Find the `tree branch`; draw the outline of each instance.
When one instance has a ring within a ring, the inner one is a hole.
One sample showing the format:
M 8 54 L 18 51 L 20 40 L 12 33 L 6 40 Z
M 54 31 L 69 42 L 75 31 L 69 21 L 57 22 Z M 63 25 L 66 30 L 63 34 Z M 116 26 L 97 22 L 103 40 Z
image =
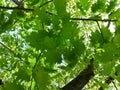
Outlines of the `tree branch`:
M 120 20 L 116 20 L 106 19 L 97 19 L 83 18 L 70 18 L 71 20 L 80 21 L 96 21 L 109 22 L 116 22 Z M 6 7 L 0 6 L 0 9 L 9 10 L 17 10 L 30 11 L 31 12 L 32 11 L 33 13 L 34 9 L 27 8 L 23 8 L 13 7 Z M 43 4 L 38 7 L 40 8 L 49 3 L 53 1 L 53 0 L 46 2 Z M 51 15 L 56 15 L 47 11 L 45 12 L 48 13 Z
M 39 8 L 40 8 L 53 1 L 54 0 L 49 0 L 51 1 L 48 1 L 39 6 Z
M 112 81 L 113 84 L 116 89 L 117 90 L 118 90 L 118 89 L 114 81 Z
M 96 22 L 100 31 L 103 42 L 104 44 L 104 38 L 101 27 L 100 26 L 97 20 Z
M 6 7 L 0 6 L 0 9 L 13 10 L 17 10 L 30 11 L 34 11 L 34 9 L 32 9 L 21 7 L 17 6 L 19 7 Z M 39 8 L 40 8 L 53 1 L 54 0 L 49 0 L 51 1 L 48 1 L 39 6 Z M 13 0 L 13 2 L 14 2 L 18 5 L 22 2 L 18 2 L 18 0 Z
M 119 20 L 117 20 L 105 19 L 101 20 L 103 19 L 98 19 L 86 18 L 71 18 L 71 20 L 82 21 L 98 21 L 107 22 L 111 21 L 109 22 L 115 22 Z
M 0 6 L 0 9 L 9 10 L 17 10 L 30 11 L 34 11 L 34 9 L 23 8 L 13 7 L 6 7 Z
M 14 51 L 12 50 L 7 46 L 0 41 L 0 44 L 5 48 L 15 55 Z
M 62 88 L 62 90 L 82 90 L 82 89 L 89 81 L 94 75 L 93 61 L 93 58 L 92 60 L 91 58 L 90 63 L 86 69 L 85 69 L 74 79 Z
M 39 62 L 40 57 L 42 56 L 42 52 L 41 51 L 37 57 L 36 56 L 36 61 L 34 66 L 33 67 L 33 71 L 35 69 Z
M 1 45 L 10 52 L 15 56 L 21 60 L 22 60 L 22 59 L 18 53 L 18 55 L 9 47 L 0 41 L 0 45 Z
M 12 0 L 18 7 L 19 8 L 24 8 L 24 5 L 23 0 L 21 2 L 17 0 Z

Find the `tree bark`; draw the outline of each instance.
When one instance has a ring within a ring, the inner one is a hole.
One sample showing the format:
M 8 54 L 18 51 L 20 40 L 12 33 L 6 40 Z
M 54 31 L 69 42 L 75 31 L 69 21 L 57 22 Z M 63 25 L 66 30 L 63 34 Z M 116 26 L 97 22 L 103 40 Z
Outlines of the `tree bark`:
M 90 61 L 90 64 L 88 65 L 86 69 L 85 69 L 74 79 L 62 88 L 62 90 L 82 90 L 83 88 L 89 81 L 94 75 L 93 61 L 93 57 Z

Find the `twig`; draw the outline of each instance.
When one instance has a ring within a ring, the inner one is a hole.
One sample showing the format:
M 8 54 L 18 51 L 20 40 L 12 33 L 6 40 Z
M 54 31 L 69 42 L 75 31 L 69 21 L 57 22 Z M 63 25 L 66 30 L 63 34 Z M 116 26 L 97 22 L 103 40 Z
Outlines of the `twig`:
M 101 36 L 104 43 L 104 38 L 101 27 L 100 26 L 97 20 L 96 22 L 101 33 Z
M 5 48 L 15 55 L 14 51 L 12 50 L 7 46 L 0 41 L 0 44 Z
M 0 9 L 11 10 L 17 10 L 30 11 L 34 11 L 34 9 L 23 8 L 13 7 L 6 7 L 0 6 Z
M 54 0 L 49 0 L 51 1 L 48 1 L 39 6 L 39 8 L 40 8 L 53 1 Z
M 118 90 L 117 86 L 116 86 L 114 81 L 112 81 L 113 84 L 116 89 L 117 90 Z
M 35 69 L 39 61 L 40 56 L 41 58 L 42 52 L 40 52 L 38 56 L 36 58 L 36 62 L 33 68 L 33 71 Z
M 12 0 L 18 7 L 19 8 L 24 8 L 24 5 L 23 0 L 21 1 L 16 0 Z
M 46 13 L 47 13 L 52 16 L 52 15 L 57 16 L 56 14 L 52 13 L 53 12 L 46 11 Z
M 12 49 L 0 41 L 0 44 L 6 49 L 10 52 L 15 56 L 21 60 L 23 59 L 21 58 L 19 53 L 18 56 Z
M 107 28 L 109 28 L 111 23 L 111 21 L 109 21 L 107 25 Z
M 78 21 L 95 21 L 108 22 L 116 22 L 120 20 L 116 20 L 106 19 L 97 19 L 83 18 L 70 18 L 71 20 Z M 28 8 L 24 8 L 12 7 L 6 7 L 0 6 L 0 9 L 11 10 L 20 10 L 32 12 L 35 10 L 33 9 Z M 41 5 L 40 8 L 47 4 L 48 3 L 52 1 L 53 0 L 49 1 Z M 47 14 L 58 16 L 50 12 L 46 11 L 46 13 L 49 13 Z
M 7 9 L 12 10 L 19 10 L 30 11 L 34 11 L 34 9 L 32 9 L 21 7 L 22 8 L 16 7 L 6 7 L 0 6 L 0 9 L 5 9 L 9 10 Z M 49 3 L 53 1 L 53 0 L 49 1 L 48 1 L 39 6 L 39 8 L 40 8 Z
M 109 22 L 115 22 L 119 20 L 117 20 L 105 19 L 101 20 L 103 19 L 97 19 L 85 18 L 71 18 L 69 19 L 74 20 L 81 21 L 79 20 L 84 21 L 98 21 L 107 22 L 111 21 Z

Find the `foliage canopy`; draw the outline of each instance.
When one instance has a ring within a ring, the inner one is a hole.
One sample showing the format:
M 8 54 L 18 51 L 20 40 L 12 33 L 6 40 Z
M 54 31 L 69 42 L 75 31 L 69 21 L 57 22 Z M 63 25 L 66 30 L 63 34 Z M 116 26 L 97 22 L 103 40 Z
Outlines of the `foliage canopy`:
M 119 89 L 120 81 L 120 10 L 119 6 L 120 0 L 1 0 L 0 3 L 0 89 L 3 90 L 60 90 L 58 89 L 67 90 L 64 88 L 72 79 L 74 82 L 74 78 L 78 76 L 81 81 L 75 82 L 82 85 L 85 90 L 101 90 L 110 88 Z M 87 77 L 82 73 L 87 72 L 92 72 L 93 70 L 94 74 L 92 78 L 86 79 Z M 90 67 L 91 58 L 93 60 L 92 71 L 86 67 Z M 87 82 L 85 84 L 81 82 L 82 80 Z M 82 79 L 81 76 L 83 75 L 85 76 Z M 77 90 L 75 86 L 73 90 Z

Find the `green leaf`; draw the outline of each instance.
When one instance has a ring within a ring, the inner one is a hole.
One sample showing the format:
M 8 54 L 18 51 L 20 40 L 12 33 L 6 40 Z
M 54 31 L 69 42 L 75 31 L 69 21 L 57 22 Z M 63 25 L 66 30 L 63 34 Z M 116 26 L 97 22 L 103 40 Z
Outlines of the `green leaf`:
M 115 37 L 114 35 L 114 40 L 113 40 L 116 45 L 120 46 L 120 25 L 117 25 L 116 28 Z
M 107 43 L 109 44 L 105 44 L 104 43 L 103 48 L 104 51 L 96 56 L 100 61 L 100 62 L 105 63 L 109 62 L 109 61 L 113 60 L 114 63 L 115 56 L 118 52 L 119 53 L 118 49 L 117 49 L 115 44 L 111 43 Z
M 66 0 L 54 0 L 54 4 L 58 14 L 60 16 L 65 13 L 66 13 Z
M 17 78 L 15 79 L 19 80 L 20 79 L 28 81 L 30 80 L 30 74 L 29 73 L 31 72 L 26 72 L 31 70 L 27 70 L 24 66 L 23 68 L 19 69 L 20 70 L 13 75 L 17 76 Z
M 30 41 L 30 45 L 38 50 L 41 49 L 43 50 L 47 47 L 44 47 L 44 40 L 48 34 L 45 30 L 39 30 L 38 34 L 37 32 L 33 32 L 29 35 L 26 37 L 26 39 L 29 43 Z
M 86 84 L 84 88 L 87 90 L 91 89 L 92 90 L 96 90 L 101 86 L 106 90 L 110 87 L 110 89 L 115 89 L 108 86 L 108 88 L 104 84 L 104 78 L 109 75 L 113 76 L 117 80 L 118 80 L 117 84 L 120 84 L 119 70 L 120 52 L 120 33 L 119 12 L 120 14 L 119 7 L 119 0 L 17 0 L 19 1 L 23 1 L 24 5 L 24 8 L 16 7 L 17 5 L 11 0 L 1 0 L 0 3 L 1 8 L 0 11 L 0 42 L 3 42 L 5 45 L 0 44 L 0 77 L 4 83 L 0 89 L 3 87 L 7 90 L 29 90 L 27 89 L 36 90 L 58 90 L 55 88 L 61 88 L 77 76 L 82 70 L 86 69 L 92 56 L 94 60 L 94 66 L 95 76 L 90 82 Z M 104 25 L 109 24 L 109 20 L 105 22 L 101 20 L 106 18 L 112 20 L 114 19 L 119 21 L 112 21 L 111 25 L 115 32 L 111 32 L 111 27 L 107 28 Z M 96 23 L 98 19 L 101 30 L 100 31 Z M 10 10 L 3 6 L 12 7 L 12 6 L 15 8 L 9 8 Z M 94 82 L 93 79 L 97 79 L 98 81 Z M 87 76 L 82 78 L 86 80 Z M 117 72 L 118 76 L 113 74 L 117 74 L 114 72 Z M 91 21 L 91 19 L 97 19 L 95 20 Z M 101 82 L 101 84 L 98 83 Z
M 66 22 L 62 24 L 64 25 L 63 26 L 61 32 L 61 37 L 66 38 L 64 39 L 69 39 L 74 37 L 72 36 L 79 34 L 75 32 L 77 32 L 77 28 L 75 29 L 74 30 L 74 26 L 75 28 L 74 23 L 70 22 Z
M 60 25 L 60 21 L 58 17 L 54 16 L 52 16 L 52 20 L 53 26 L 54 29 L 58 30 L 60 26 L 59 23 Z
M 100 32 L 97 30 L 96 31 L 92 33 L 91 40 L 91 44 L 96 46 L 97 45 L 98 46 L 103 44 L 103 39 Z
M 105 12 L 106 10 L 106 0 L 97 0 L 97 2 L 93 4 L 91 9 L 93 13 L 98 12 Z
M 109 15 L 109 18 L 112 19 L 118 19 L 116 20 L 120 19 L 119 15 L 120 17 L 120 9 L 116 9 L 118 10 L 111 12 L 113 13 Z
M 56 48 L 56 43 L 54 39 L 47 36 L 46 36 L 43 42 L 44 43 L 44 47 L 46 47 L 46 49 L 51 49 L 49 50 Z
M 108 62 L 107 64 L 103 64 L 103 71 L 100 73 L 107 76 L 110 75 L 113 70 L 113 68 L 115 64 L 114 62 Z
M 83 54 L 83 53 L 85 50 L 85 46 L 82 40 L 84 39 L 82 38 L 80 39 L 75 40 L 71 43 L 73 43 L 73 46 L 76 54 L 79 56 L 82 54 Z
M 83 10 L 87 11 L 89 9 L 90 5 L 90 0 L 80 0 L 80 2 L 79 2 L 81 5 L 83 9 Z
M 53 50 L 49 50 L 44 54 L 46 57 L 46 61 L 44 62 L 51 64 L 52 65 L 56 63 L 60 63 L 62 59 L 61 56 L 61 55 L 56 49 L 55 47 Z
M 22 11 L 16 10 L 15 9 L 12 13 L 13 16 L 16 16 L 17 14 L 18 17 L 14 17 L 17 18 L 19 17 L 19 20 L 21 17 L 25 17 L 25 13 Z
M 3 88 L 5 88 L 2 90 L 25 90 L 22 85 L 20 85 L 15 82 L 5 82 L 5 84 Z
M 77 56 L 74 49 L 72 50 L 67 50 L 64 55 L 65 61 L 67 61 L 69 67 L 71 67 L 71 68 L 75 66 L 77 62 L 78 61 Z
M 115 67 L 115 71 L 118 76 L 120 75 L 120 65 L 118 65 Z
M 104 43 L 106 43 L 110 41 L 111 41 L 112 37 L 112 33 L 110 31 L 107 27 L 102 26 L 101 30 L 102 28 L 102 30 L 104 41 Z
M 48 73 L 40 66 L 37 66 L 35 70 L 34 68 L 33 76 L 35 80 L 35 81 L 37 84 L 39 88 L 39 90 L 46 90 L 47 88 L 48 83 L 49 85 L 49 79 L 50 81 Z
M 117 4 L 117 0 L 110 0 L 109 4 L 106 11 L 108 13 L 114 9 Z

